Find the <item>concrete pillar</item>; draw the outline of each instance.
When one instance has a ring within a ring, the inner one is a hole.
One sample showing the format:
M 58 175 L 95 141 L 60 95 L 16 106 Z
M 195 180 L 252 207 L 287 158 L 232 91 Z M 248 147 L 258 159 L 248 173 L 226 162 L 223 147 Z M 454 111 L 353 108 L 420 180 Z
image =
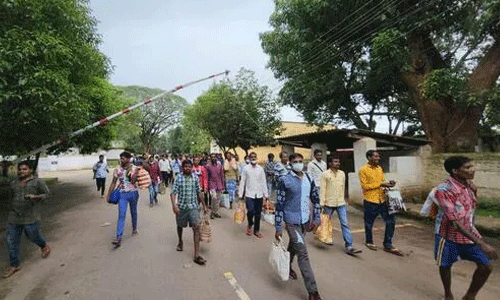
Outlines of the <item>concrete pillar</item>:
M 366 152 L 369 150 L 376 150 L 376 142 L 374 139 L 365 137 L 353 143 L 354 161 L 355 171 L 356 173 L 360 170 L 362 166 L 366 164 L 367 160 L 366 156 Z
M 290 145 L 282 145 L 282 151 L 286 152 L 288 155 L 288 156 L 294 153 L 295 151 L 295 147 Z M 279 156 L 277 159 L 279 160 Z
M 314 151 L 317 149 L 321 150 L 323 155 L 322 156 L 324 161 L 326 162 L 327 158 L 327 151 L 328 149 L 326 144 L 320 143 L 313 143 L 311 146 L 311 155 L 310 160 L 313 160 L 314 158 Z

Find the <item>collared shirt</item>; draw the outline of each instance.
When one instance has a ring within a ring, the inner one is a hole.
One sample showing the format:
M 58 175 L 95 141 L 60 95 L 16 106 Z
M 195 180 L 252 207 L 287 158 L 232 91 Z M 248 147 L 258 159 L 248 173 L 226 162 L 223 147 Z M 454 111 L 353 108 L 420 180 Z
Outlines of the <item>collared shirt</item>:
M 266 178 L 264 170 L 261 166 L 257 165 L 250 165 L 252 164 L 246 166 L 243 170 L 239 188 L 238 192 L 240 199 L 244 196 L 250 198 L 259 198 L 268 197 L 268 192 Z
M 145 169 L 147 170 L 150 176 L 152 183 L 156 185 L 157 184 L 159 183 L 160 177 L 160 170 L 158 162 L 152 162 L 147 165 Z
M 158 162 L 159 166 L 161 172 L 171 172 L 171 168 L 170 163 L 167 159 L 163 159 Z
M 320 202 L 322 206 L 334 207 L 338 207 L 346 204 L 345 201 L 345 174 L 342 170 L 338 170 L 334 173 L 330 168 L 322 174 L 320 186 Z
M 436 188 L 434 196 L 438 203 L 440 208 L 436 220 L 436 232 L 446 239 L 461 244 L 470 244 L 474 242 L 468 238 L 452 225 L 451 221 L 461 221 L 465 228 L 472 232 L 476 237 L 481 238 L 480 234 L 474 226 L 474 213 L 477 206 L 477 198 L 471 188 L 450 177 L 448 180 Z
M 327 166 L 325 162 L 323 161 L 319 161 L 315 159 L 313 159 L 308 165 L 307 171 L 309 175 L 310 175 L 312 179 L 319 188 L 320 184 L 321 178 L 323 172 L 327 171 Z
M 205 167 L 200 165 L 197 166 L 193 165 L 192 169 L 192 173 L 196 175 L 197 175 L 198 179 L 199 179 L 200 189 L 202 188 L 207 191 L 208 187 L 207 172 Z
M 95 173 L 95 178 L 106 178 L 109 171 L 106 163 L 104 162 L 100 162 L 99 160 L 93 167 L 93 169 Z
M 181 171 L 181 162 L 177 159 L 173 161 L 171 166 L 172 170 L 175 175 L 179 174 Z
M 279 177 L 287 175 L 290 172 L 291 168 L 289 164 L 284 165 L 282 162 L 279 162 L 275 164 L 274 170 L 275 176 L 278 181 Z
M 181 210 L 194 209 L 199 208 L 198 195 L 200 188 L 198 177 L 194 174 L 187 176 L 183 173 L 175 178 L 171 193 L 172 194 L 177 196 L 177 204 Z
M 127 170 L 120 166 L 114 171 L 113 177 L 117 179 L 118 183 L 117 188 L 125 192 L 136 191 L 138 190 L 137 183 L 138 167 L 134 165 L 131 165 Z
M 210 161 L 205 165 L 205 167 L 207 171 L 208 185 L 208 189 L 210 190 L 223 191 L 225 188 L 224 176 L 224 172 L 222 164 L 218 161 L 214 164 Z
M 276 162 L 274 161 L 270 161 L 268 160 L 265 165 L 264 169 L 266 176 L 267 179 L 269 180 L 274 178 L 274 169 L 276 165 Z
M 385 195 L 381 185 L 384 181 L 384 175 L 383 170 L 381 166 L 374 166 L 367 164 L 360 169 L 359 174 L 360 183 L 363 190 L 364 198 L 366 200 L 373 203 L 381 203 L 385 202 Z
M 8 223 L 13 224 L 31 224 L 40 221 L 40 213 L 39 211 L 40 203 L 49 196 L 49 190 L 45 182 L 41 179 L 30 176 L 23 187 L 19 179 L 15 179 L 11 181 L 11 186 L 12 198 L 11 209 L 8 216 Z M 38 195 L 42 198 L 38 200 L 26 198 L 25 196 L 30 194 Z

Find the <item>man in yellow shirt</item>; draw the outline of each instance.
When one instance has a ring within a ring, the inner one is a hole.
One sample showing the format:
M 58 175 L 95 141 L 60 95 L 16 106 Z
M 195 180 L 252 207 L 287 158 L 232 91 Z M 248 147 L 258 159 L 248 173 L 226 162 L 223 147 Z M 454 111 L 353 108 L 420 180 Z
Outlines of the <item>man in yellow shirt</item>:
M 353 248 L 353 240 L 348 223 L 347 212 L 347 207 L 345 199 L 345 173 L 340 169 L 340 158 L 334 154 L 328 159 L 328 165 L 329 169 L 322 173 L 320 180 L 320 204 L 323 208 L 324 212 L 329 215 L 330 222 L 334 212 L 337 211 L 345 244 L 345 250 L 347 254 L 351 255 L 359 253 L 363 251 Z
M 379 165 L 380 159 L 380 154 L 374 150 L 370 150 L 365 154 L 369 162 L 361 168 L 359 172 L 360 181 L 364 196 L 364 218 L 366 241 L 366 246 L 372 250 L 378 250 L 373 241 L 372 228 L 376 218 L 380 214 L 385 223 L 384 251 L 401 256 L 402 252 L 392 245 L 392 240 L 395 230 L 395 219 L 394 215 L 389 214 L 388 205 L 385 197 L 384 188 L 394 187 L 396 182 L 392 180 L 388 182 L 384 181 L 384 175 L 382 167 Z

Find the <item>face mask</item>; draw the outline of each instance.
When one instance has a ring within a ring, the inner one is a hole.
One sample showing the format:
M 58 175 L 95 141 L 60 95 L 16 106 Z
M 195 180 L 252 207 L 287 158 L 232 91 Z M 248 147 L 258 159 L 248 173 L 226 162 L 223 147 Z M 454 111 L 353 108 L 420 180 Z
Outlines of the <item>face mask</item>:
M 246 160 L 246 164 L 249 164 L 250 162 L 250 160 Z
M 257 160 L 251 160 L 251 164 L 254 165 L 258 164 L 257 163 Z
M 293 163 L 292 167 L 294 171 L 299 172 L 301 172 L 303 170 L 304 166 L 305 165 L 301 162 L 296 162 L 298 163 Z

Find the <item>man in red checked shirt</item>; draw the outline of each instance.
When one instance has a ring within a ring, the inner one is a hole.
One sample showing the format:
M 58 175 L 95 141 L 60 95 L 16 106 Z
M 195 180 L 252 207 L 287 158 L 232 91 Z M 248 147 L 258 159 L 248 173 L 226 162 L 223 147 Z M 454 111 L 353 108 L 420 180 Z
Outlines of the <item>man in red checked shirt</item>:
M 154 206 L 153 205 L 158 203 L 158 198 L 160 179 L 160 174 L 161 174 L 158 162 L 156 161 L 152 155 L 150 157 L 149 155 L 148 163 L 143 167 L 146 169 L 150 176 L 151 180 L 151 184 L 149 187 L 149 193 L 150 207 Z
M 438 187 L 432 195 L 439 205 L 440 209 L 436 219 L 435 246 L 435 257 L 440 270 L 440 274 L 444 288 L 446 300 L 454 299 L 451 289 L 451 267 L 459 258 L 477 263 L 477 268 L 473 276 L 472 282 L 466 294 L 462 299 L 474 299 L 481 288 L 487 280 L 492 270 L 490 262 L 491 259 L 498 259 L 498 255 L 495 249 L 484 241 L 474 225 L 474 211 L 477 206 L 477 189 L 471 181 L 475 173 L 471 159 L 461 156 L 454 156 L 447 159 L 444 164 L 446 171 L 450 174 L 450 178 Z

